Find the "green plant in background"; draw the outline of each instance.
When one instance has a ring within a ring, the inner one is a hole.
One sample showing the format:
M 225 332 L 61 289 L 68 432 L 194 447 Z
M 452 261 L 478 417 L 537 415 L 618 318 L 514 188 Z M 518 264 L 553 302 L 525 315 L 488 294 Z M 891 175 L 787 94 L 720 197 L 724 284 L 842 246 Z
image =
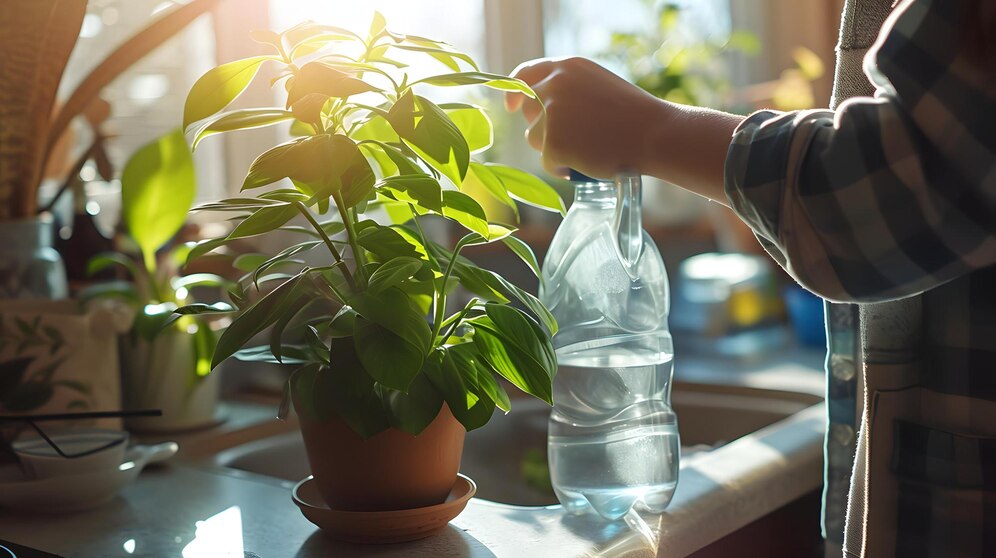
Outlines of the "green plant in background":
M 609 49 L 604 55 L 621 63 L 636 85 L 659 98 L 678 103 L 734 110 L 751 110 L 751 106 L 735 101 L 729 76 L 729 60 L 726 54 L 755 55 L 760 49 L 760 41 L 752 33 L 735 31 L 725 35 L 703 37 L 681 26 L 682 7 L 672 2 L 657 0 L 644 0 L 647 5 L 655 10 L 657 25 L 648 32 L 613 32 Z M 823 76 L 824 68 L 818 55 L 801 45 L 792 51 L 796 67 L 784 70 L 779 79 L 770 83 L 769 94 L 772 106 L 781 110 L 812 108 L 814 101 L 812 82 Z
M 760 45 L 756 37 L 746 32 L 735 32 L 719 37 L 702 37 L 689 33 L 681 27 L 681 7 L 677 4 L 655 0 L 644 0 L 656 13 L 657 27 L 647 32 L 613 33 L 607 56 L 622 63 L 636 85 L 659 98 L 678 103 L 705 106 L 722 106 L 731 89 L 727 68 L 722 56 L 725 52 L 757 53 Z
M 435 103 L 423 95 L 437 87 L 477 85 L 536 96 L 522 81 L 480 71 L 472 58 L 439 41 L 389 31 L 378 13 L 365 37 L 349 30 L 306 22 L 283 33 L 255 32 L 253 38 L 272 47 L 274 54 L 230 62 L 207 72 L 192 87 L 184 109 L 184 128 L 192 133 L 194 145 L 212 134 L 289 122 L 296 137 L 259 155 L 248 171 L 241 190 L 261 193 L 204 205 L 203 210 L 234 212 L 236 225 L 229 235 L 205 241 L 190 252 L 193 258 L 240 238 L 289 233 L 309 238 L 275 254 L 242 256 L 237 263 L 249 271 L 229 293 L 239 312 L 218 342 L 214 366 L 233 354 L 243 359 L 300 364 L 288 382 L 282 413 L 292 393 L 299 409 L 320 419 L 336 414 L 365 438 L 392 426 L 414 434 L 424 429 L 437 415 L 444 401 L 468 431 L 488 422 L 496 406 L 508 412 L 511 401 L 495 374 L 548 403 L 557 363 L 550 339 L 557 327 L 550 313 L 536 298 L 493 272 L 476 266 L 460 254 L 469 246 L 502 242 L 539 274 L 539 266 L 529 246 L 513 236 L 515 229 L 491 222 L 468 186 L 513 208 L 518 201 L 563 214 L 563 202 L 551 187 L 534 176 L 508 166 L 475 162 L 471 156 L 489 148 L 494 137 L 487 112 L 469 103 Z M 248 86 L 262 63 L 279 65 L 279 78 L 287 92 L 286 107 L 235 110 L 218 114 Z M 430 215 L 462 226 L 468 232 L 451 248 L 428 239 L 419 221 Z M 442 72 L 414 77 L 399 56 L 433 58 Z M 455 312 L 447 313 L 447 302 L 459 284 L 474 296 Z M 268 346 L 240 350 L 266 328 L 270 328 Z M 324 265 L 305 266 L 298 255 L 319 249 Z M 207 307 L 186 307 L 181 313 L 214 312 Z M 272 188 L 286 178 L 294 188 Z M 298 217 L 306 226 L 289 224 Z
M 177 307 L 190 303 L 190 290 L 199 287 L 227 288 L 229 283 L 217 275 L 205 273 L 183 275 L 178 273 L 193 245 L 181 244 L 159 253 L 176 235 L 184 225 L 196 195 L 196 180 L 194 164 L 189 148 L 181 131 L 177 130 L 153 141 L 139 149 L 127 162 L 121 175 L 122 207 L 122 222 L 125 232 L 137 248 L 138 257 L 116 252 L 99 254 L 89 262 L 87 272 L 92 275 L 113 266 L 123 268 L 131 279 L 99 284 L 85 290 L 80 297 L 84 300 L 99 296 L 118 296 L 133 304 L 137 310 L 132 332 L 139 339 L 150 342 L 169 327 L 190 333 L 194 351 L 196 378 L 210 374 L 213 350 L 217 340 L 215 334 L 201 318 L 173 314 Z M 232 307 L 224 302 L 204 307 L 216 310 L 228 310 Z

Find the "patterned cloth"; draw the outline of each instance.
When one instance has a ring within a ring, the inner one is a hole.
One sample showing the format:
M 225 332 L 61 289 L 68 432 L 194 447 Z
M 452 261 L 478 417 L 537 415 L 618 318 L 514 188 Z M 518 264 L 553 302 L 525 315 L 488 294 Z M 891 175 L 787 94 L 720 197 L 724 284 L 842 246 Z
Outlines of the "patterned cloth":
M 848 511 L 847 554 L 876 556 L 996 556 L 996 358 L 996 77 L 963 51 L 960 30 L 967 8 L 978 4 L 967 0 L 906 0 L 894 11 L 866 59 L 865 72 L 877 89 L 876 96 L 846 100 L 836 111 L 760 112 L 747 118 L 734 135 L 727 158 L 726 187 L 732 206 L 752 227 L 763 246 L 801 284 L 831 301 L 876 303 L 923 293 L 923 340 L 915 366 L 864 366 L 865 402 Z M 854 390 L 830 391 L 829 407 L 845 417 L 853 410 Z M 831 315 L 831 347 L 836 343 Z

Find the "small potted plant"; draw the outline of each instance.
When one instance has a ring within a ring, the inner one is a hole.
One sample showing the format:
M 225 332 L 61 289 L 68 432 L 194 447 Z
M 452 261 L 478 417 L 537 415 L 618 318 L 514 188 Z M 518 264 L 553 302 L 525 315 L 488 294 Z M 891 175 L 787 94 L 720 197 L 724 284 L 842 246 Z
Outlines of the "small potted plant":
M 249 169 L 241 190 L 258 194 L 208 204 L 200 209 L 234 213 L 237 224 L 228 235 L 203 242 L 191 251 L 192 258 L 238 239 L 258 235 L 295 234 L 307 239 L 261 260 L 229 294 L 239 311 L 216 345 L 213 366 L 231 356 L 301 365 L 286 383 L 284 413 L 290 400 L 299 416 L 311 467 L 325 502 L 339 510 L 402 509 L 441 502 L 453 486 L 460 460 L 464 432 L 484 425 L 497 407 L 507 412 L 511 401 L 498 377 L 549 403 L 556 361 L 550 338 L 557 326 L 546 308 L 532 295 L 460 255 L 467 247 L 501 241 L 539 274 L 531 248 L 513 236 L 516 229 L 490 222 L 480 203 L 464 191 L 483 192 L 514 208 L 516 200 L 548 210 L 564 212 L 562 201 L 551 187 L 532 175 L 504 165 L 476 163 L 471 157 L 492 145 L 491 121 L 481 107 L 458 103 L 435 103 L 423 95 L 437 87 L 477 85 L 535 96 L 522 81 L 480 71 L 469 56 L 435 40 L 389 31 L 378 13 L 366 35 L 308 22 L 282 33 L 256 32 L 253 38 L 272 47 L 274 54 L 226 63 L 208 72 L 194 84 L 185 104 L 184 125 L 197 143 L 210 134 L 289 122 L 296 137 L 259 155 Z M 243 109 L 217 114 L 244 90 L 264 62 L 280 65 L 279 83 L 287 90 L 286 107 Z M 428 238 L 420 221 L 427 216 L 461 226 L 466 232 L 454 246 L 444 246 Z M 414 77 L 396 56 L 420 56 L 439 64 L 440 73 Z M 269 345 L 243 350 L 253 337 L 269 327 Z M 458 285 L 473 296 L 449 312 Z M 312 250 L 320 253 L 309 267 L 295 258 Z M 183 312 L 212 312 L 209 308 L 189 308 Z M 274 187 L 285 178 L 294 187 Z
M 180 270 L 192 245 L 172 242 L 186 221 L 196 193 L 195 169 L 190 151 L 182 132 L 176 130 L 141 147 L 127 162 L 121 176 L 123 230 L 138 252 L 137 256 L 116 252 L 99 254 L 89 262 L 88 271 L 91 275 L 111 267 L 122 268 L 130 280 L 97 284 L 81 292 L 81 299 L 111 296 L 125 298 L 135 309 L 135 319 L 131 328 L 121 341 L 123 401 L 126 407 L 136 409 L 162 409 L 162 417 L 128 419 L 128 429 L 144 431 L 175 431 L 201 427 L 214 422 L 219 390 L 218 374 L 211 374 L 211 359 L 222 322 L 198 316 L 181 316 L 173 313 L 179 306 L 191 303 L 191 290 L 198 288 L 227 288 L 228 282 L 219 276 L 207 273 L 181 274 Z M 206 307 L 215 310 L 229 310 L 231 306 L 221 302 Z

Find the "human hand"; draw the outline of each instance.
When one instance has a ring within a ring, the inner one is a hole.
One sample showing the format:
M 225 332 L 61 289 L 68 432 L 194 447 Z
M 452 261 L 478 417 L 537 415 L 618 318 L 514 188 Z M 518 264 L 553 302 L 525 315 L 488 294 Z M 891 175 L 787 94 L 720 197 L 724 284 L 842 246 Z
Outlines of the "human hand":
M 521 64 L 511 75 L 531 85 L 543 104 L 520 93 L 508 93 L 505 97 L 506 109 L 512 112 L 521 110 L 529 125 L 525 137 L 531 146 L 541 152 L 543 165 L 552 175 L 567 176 L 569 167 L 592 176 L 609 177 L 624 169 L 645 169 L 654 153 L 651 138 L 654 130 L 666 124 L 667 108 L 663 102 L 588 59 L 574 57 L 563 59 L 539 59 Z

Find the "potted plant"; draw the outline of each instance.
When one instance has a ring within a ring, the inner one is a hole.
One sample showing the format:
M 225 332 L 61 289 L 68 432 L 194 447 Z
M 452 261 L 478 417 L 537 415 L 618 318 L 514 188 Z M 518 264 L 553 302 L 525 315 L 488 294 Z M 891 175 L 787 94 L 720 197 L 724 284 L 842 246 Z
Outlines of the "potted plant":
M 0 298 L 34 297 L 60 299 L 69 295 L 62 259 L 52 247 L 53 235 L 50 215 L 38 208 L 38 189 L 46 175 L 72 176 L 93 155 L 93 148 L 87 149 L 75 165 L 64 165 L 57 159 L 66 157 L 66 150 L 59 147 L 71 122 L 93 104 L 102 89 L 137 61 L 200 15 L 217 4 L 220 0 L 196 0 L 165 13 L 110 54 L 74 89 L 65 102 L 57 106 L 56 96 L 66 64 L 75 45 L 86 12 L 87 0 L 34 0 L 6 9 L 0 27 L 0 52 L 19 61 L 17 68 L 2 74 L 0 85 L 5 100 L 0 119 L 4 132 L 0 138 L 0 150 L 4 155 L 0 170 Z
M 435 103 L 423 95 L 438 87 L 477 85 L 535 96 L 522 81 L 481 71 L 470 57 L 439 41 L 389 31 L 378 13 L 365 36 L 339 28 L 307 22 L 282 33 L 256 32 L 253 38 L 272 47 L 274 54 L 231 62 L 209 71 L 195 83 L 185 103 L 184 124 L 196 144 L 210 134 L 290 122 L 294 138 L 259 155 L 249 169 L 241 190 L 257 194 L 207 204 L 202 210 L 233 212 L 237 224 L 228 235 L 203 242 L 190 253 L 195 258 L 234 240 L 257 235 L 296 234 L 308 239 L 264 258 L 229 292 L 238 312 L 217 343 L 213 366 L 232 356 L 300 365 L 286 384 L 282 415 L 291 400 L 298 414 L 312 471 L 327 503 L 337 509 L 400 509 L 441 502 L 454 484 L 465 431 L 485 425 L 497 407 L 508 412 L 511 401 L 498 377 L 549 403 L 556 361 L 550 338 L 557 328 L 552 316 L 536 298 L 491 271 L 475 266 L 460 253 L 471 246 L 501 241 L 539 274 L 531 248 L 513 236 L 514 228 L 489 222 L 479 202 L 463 191 L 472 185 L 513 208 L 516 200 L 552 211 L 564 212 L 562 201 L 548 184 L 529 174 L 504 165 L 475 163 L 471 157 L 492 144 L 491 121 L 481 108 L 464 103 Z M 280 66 L 278 82 L 287 90 L 286 107 L 243 109 L 217 114 L 242 92 L 264 62 Z M 444 246 L 425 235 L 422 219 L 442 219 L 467 231 L 454 246 Z M 414 77 L 398 55 L 433 60 L 441 71 Z M 269 327 L 269 345 L 244 350 L 253 337 Z M 450 312 L 458 285 L 473 295 Z M 315 251 L 317 264 L 304 265 L 297 257 Z M 208 307 L 180 309 L 186 313 L 214 312 Z M 293 187 L 273 187 L 285 178 Z
M 134 430 L 172 431 L 194 428 L 213 423 L 218 397 L 218 373 L 211 374 L 211 360 L 221 323 L 206 317 L 175 315 L 174 310 L 191 302 L 191 290 L 198 288 L 227 288 L 228 282 L 219 276 L 207 273 L 184 275 L 179 272 L 192 245 L 171 242 L 184 224 L 196 194 L 196 183 L 193 159 L 182 132 L 178 130 L 142 146 L 127 162 L 121 176 L 123 230 L 138 252 L 137 258 L 122 252 L 102 253 L 88 263 L 88 272 L 92 275 L 111 267 L 120 267 L 131 280 L 98 284 L 81 292 L 81 299 L 111 296 L 124 298 L 136 310 L 133 325 L 121 343 L 123 400 L 126 407 L 137 409 L 162 409 L 162 417 L 129 419 L 127 426 Z M 208 307 L 217 310 L 228 310 L 231 306 L 221 302 Z

